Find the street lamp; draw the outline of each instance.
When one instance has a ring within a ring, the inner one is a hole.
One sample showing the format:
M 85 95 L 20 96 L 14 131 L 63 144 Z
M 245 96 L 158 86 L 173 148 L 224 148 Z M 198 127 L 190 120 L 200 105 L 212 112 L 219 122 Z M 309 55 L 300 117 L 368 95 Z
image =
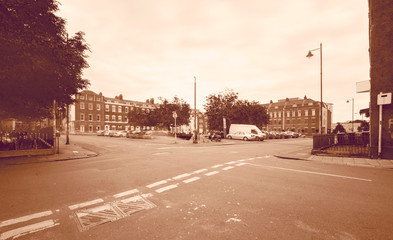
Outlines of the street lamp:
M 352 132 L 354 132 L 354 98 L 350 99 L 348 99 L 347 102 L 348 104 L 351 100 L 352 102 Z
M 322 117 L 323 115 L 322 110 L 323 106 L 322 95 L 322 43 L 320 43 L 320 48 L 312 49 L 314 50 L 309 50 L 309 51 L 306 57 L 311 58 L 313 56 L 312 51 L 319 50 L 320 50 L 320 109 L 320 134 L 322 134 Z

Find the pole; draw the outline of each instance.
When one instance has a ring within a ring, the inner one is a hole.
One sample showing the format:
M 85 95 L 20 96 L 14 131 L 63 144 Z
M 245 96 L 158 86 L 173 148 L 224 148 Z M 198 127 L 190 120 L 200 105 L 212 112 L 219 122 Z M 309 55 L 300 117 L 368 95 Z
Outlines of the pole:
M 175 117 L 175 143 L 177 143 L 177 129 L 176 118 L 178 117 Z
M 382 135 L 382 106 L 384 105 L 379 105 L 379 131 L 378 148 L 378 158 L 381 158 L 381 151 Z
M 66 108 L 66 145 L 69 145 L 69 106 L 67 103 Z
M 322 110 L 323 108 L 322 87 L 322 43 L 320 43 L 320 86 L 321 101 L 320 99 L 321 103 L 320 120 L 320 133 L 322 136 L 322 132 L 323 126 L 322 124 L 323 122 L 322 118 L 323 114 Z
M 197 122 L 196 105 L 196 78 L 194 75 L 194 139 L 193 143 L 198 143 L 197 136 Z
M 352 132 L 354 132 L 354 98 L 352 98 Z
M 56 146 L 56 136 L 57 138 L 56 133 L 56 100 L 53 100 L 53 145 L 54 153 L 57 153 Z

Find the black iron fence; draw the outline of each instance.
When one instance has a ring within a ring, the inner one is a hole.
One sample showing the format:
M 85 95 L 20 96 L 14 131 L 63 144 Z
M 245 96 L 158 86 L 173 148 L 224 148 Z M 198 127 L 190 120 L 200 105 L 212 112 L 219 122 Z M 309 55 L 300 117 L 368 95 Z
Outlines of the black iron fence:
M 322 153 L 329 153 L 341 155 L 359 156 L 369 156 L 370 150 L 369 144 L 370 138 L 369 132 L 362 132 L 360 133 L 345 133 L 331 134 L 317 135 L 313 136 L 313 150 Z
M 16 131 L 6 132 L 0 132 L 0 151 L 18 150 L 39 149 L 47 149 L 53 147 L 53 129 L 49 128 L 45 128 L 35 132 L 20 132 Z

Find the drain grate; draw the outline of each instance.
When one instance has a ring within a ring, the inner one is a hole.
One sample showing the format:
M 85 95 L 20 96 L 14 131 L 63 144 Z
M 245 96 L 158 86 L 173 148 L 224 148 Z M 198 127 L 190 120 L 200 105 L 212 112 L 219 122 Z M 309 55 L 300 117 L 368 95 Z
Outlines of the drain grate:
M 105 204 L 103 205 L 91 208 L 78 210 L 74 212 L 73 216 L 77 224 L 78 228 L 81 232 L 88 230 L 93 227 L 104 223 L 113 222 L 131 215 L 132 214 L 144 210 L 151 209 L 157 206 L 143 197 L 138 195 L 130 198 Z

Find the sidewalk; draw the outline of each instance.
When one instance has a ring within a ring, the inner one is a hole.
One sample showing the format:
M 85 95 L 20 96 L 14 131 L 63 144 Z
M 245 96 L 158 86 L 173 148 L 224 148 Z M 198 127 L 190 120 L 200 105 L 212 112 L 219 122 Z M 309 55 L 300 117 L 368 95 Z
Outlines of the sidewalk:
M 75 144 L 65 145 L 66 141 L 64 137 L 60 137 L 60 144 L 59 153 L 57 154 L 43 156 L 19 157 L 8 158 L 0 159 L 0 165 L 15 165 L 35 163 L 46 162 L 64 161 L 69 160 L 88 158 L 97 156 L 98 154 L 85 149 Z
M 379 159 L 360 158 L 352 157 L 342 157 L 327 155 L 313 155 L 304 153 L 303 155 L 307 155 L 309 156 L 299 157 L 296 155 L 300 153 L 298 153 L 291 152 L 293 153 L 281 153 L 273 156 L 280 158 L 295 160 L 311 161 L 315 161 L 330 164 L 334 164 L 354 166 L 369 167 L 383 168 L 388 169 L 393 169 L 393 160 Z

